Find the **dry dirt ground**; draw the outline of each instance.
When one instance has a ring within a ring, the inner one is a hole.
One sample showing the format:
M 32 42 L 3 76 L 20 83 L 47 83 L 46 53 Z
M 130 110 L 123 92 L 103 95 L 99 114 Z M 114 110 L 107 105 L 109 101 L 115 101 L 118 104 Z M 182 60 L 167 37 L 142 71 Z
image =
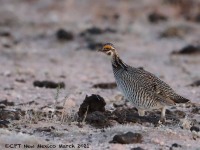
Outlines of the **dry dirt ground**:
M 48 146 L 52 145 L 59 149 L 59 144 L 69 145 L 74 143 L 75 149 L 89 149 L 93 150 L 108 149 L 153 149 L 196 149 L 200 149 L 200 136 L 198 131 L 200 124 L 200 86 L 189 86 L 195 81 L 200 80 L 200 55 L 198 47 L 196 54 L 170 54 L 174 51 L 178 51 L 189 45 L 193 45 L 192 48 L 200 46 L 200 8 L 199 1 L 179 0 L 172 1 L 168 0 L 96 0 L 75 1 L 71 0 L 0 0 L 0 108 L 0 149 L 8 149 L 6 144 L 21 144 L 21 148 L 16 145 L 17 149 L 24 149 L 24 144 L 31 145 L 36 149 L 38 144 L 42 144 Z M 116 47 L 121 57 L 127 64 L 137 67 L 141 67 L 153 73 L 169 84 L 176 92 L 189 99 L 195 104 L 185 105 L 169 108 L 167 114 L 168 122 L 162 125 L 156 125 L 150 117 L 159 118 L 159 111 L 153 111 L 147 112 L 146 119 L 141 119 L 135 114 L 135 118 L 130 119 L 132 114 L 128 115 L 122 115 L 125 110 L 136 112 L 131 104 L 123 105 L 124 100 L 117 88 L 93 88 L 93 84 L 114 82 L 110 60 L 104 55 L 96 52 L 100 45 L 106 42 L 112 42 Z M 104 112 L 98 112 L 89 118 L 85 113 L 81 121 L 77 114 L 79 108 L 86 96 L 97 94 L 104 98 L 106 104 Z M 128 132 L 138 133 L 142 136 L 142 140 L 135 143 L 128 144 L 110 143 L 115 135 Z M 35 81 L 45 81 L 64 82 L 66 88 L 46 88 L 37 87 Z M 58 32 L 59 28 L 72 33 L 66 36 L 62 30 Z M 46 146 L 40 149 L 48 149 Z

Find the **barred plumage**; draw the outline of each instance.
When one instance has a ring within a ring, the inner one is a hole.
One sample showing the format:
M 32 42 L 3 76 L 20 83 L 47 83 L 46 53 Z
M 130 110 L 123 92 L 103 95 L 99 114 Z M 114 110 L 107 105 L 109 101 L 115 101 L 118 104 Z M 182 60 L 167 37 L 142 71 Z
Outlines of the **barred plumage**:
M 143 116 L 145 112 L 145 110 L 158 109 L 162 109 L 161 116 L 161 121 L 164 122 L 165 118 L 165 106 L 168 106 L 173 105 L 176 103 L 184 103 L 189 102 L 189 100 L 175 93 L 175 91 L 167 84 L 151 73 L 142 69 L 132 67 L 126 64 L 121 60 L 114 47 L 112 43 L 106 43 L 100 51 L 105 53 L 111 57 L 114 76 L 116 80 L 116 82 L 119 88 L 122 92 L 127 100 L 131 101 L 133 104 L 138 110 L 139 115 Z

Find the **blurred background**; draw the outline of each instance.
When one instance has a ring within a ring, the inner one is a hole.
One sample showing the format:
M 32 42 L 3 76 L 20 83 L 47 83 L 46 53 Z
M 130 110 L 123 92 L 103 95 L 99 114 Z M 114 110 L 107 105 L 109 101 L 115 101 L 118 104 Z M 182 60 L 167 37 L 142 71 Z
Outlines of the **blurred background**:
M 196 93 L 196 89 L 187 90 L 186 86 L 199 78 L 199 65 L 200 61 L 198 56 L 199 52 L 200 38 L 200 0 L 194 0 L 103 0 L 99 1 L 89 0 L 61 0 L 57 1 L 53 0 L 0 0 L 0 72 L 1 76 L 0 81 L 2 98 L 13 100 L 17 102 L 34 99 L 48 101 L 53 100 L 54 91 L 50 92 L 45 89 L 34 88 L 36 80 L 51 80 L 55 82 L 64 82 L 66 91 L 64 93 L 82 92 L 89 93 L 103 93 L 104 96 L 114 95 L 117 90 L 105 92 L 91 87 L 95 84 L 102 82 L 114 82 L 110 61 L 103 55 L 95 52 L 101 47 L 103 43 L 110 42 L 116 46 L 122 59 L 130 65 L 137 67 L 142 67 L 158 76 L 171 85 L 180 92 L 185 94 L 186 97 L 192 93 Z M 200 95 L 193 95 L 194 98 Z

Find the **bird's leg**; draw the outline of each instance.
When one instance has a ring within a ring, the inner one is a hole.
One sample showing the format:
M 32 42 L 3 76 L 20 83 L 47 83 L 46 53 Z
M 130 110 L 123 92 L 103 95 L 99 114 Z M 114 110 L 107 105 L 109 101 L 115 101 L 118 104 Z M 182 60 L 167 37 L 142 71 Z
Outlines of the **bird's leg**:
M 161 109 L 161 117 L 159 121 L 161 123 L 165 123 L 165 115 L 166 109 L 167 108 L 163 107 Z
M 138 109 L 138 112 L 139 116 L 144 116 L 145 114 L 145 110 L 141 109 Z

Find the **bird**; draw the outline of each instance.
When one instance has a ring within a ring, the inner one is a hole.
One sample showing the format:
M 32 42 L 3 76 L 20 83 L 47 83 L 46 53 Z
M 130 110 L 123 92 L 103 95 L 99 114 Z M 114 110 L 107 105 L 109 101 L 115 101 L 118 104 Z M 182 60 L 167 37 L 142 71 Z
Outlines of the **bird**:
M 161 115 L 159 121 L 159 123 L 164 123 L 166 120 L 165 116 L 166 112 L 166 107 L 175 105 L 177 103 L 189 103 L 190 101 L 189 99 L 185 98 L 178 94 L 166 83 L 153 74 L 143 69 L 139 68 L 133 67 L 127 64 L 120 58 L 118 53 L 116 49 L 112 43 L 105 43 L 102 48 L 97 51 L 102 52 L 109 56 L 111 60 L 112 68 L 117 85 L 120 90 L 126 99 L 129 101 L 137 108 L 139 116 L 143 116 L 145 115 L 145 111 L 148 110 L 161 109 Z

